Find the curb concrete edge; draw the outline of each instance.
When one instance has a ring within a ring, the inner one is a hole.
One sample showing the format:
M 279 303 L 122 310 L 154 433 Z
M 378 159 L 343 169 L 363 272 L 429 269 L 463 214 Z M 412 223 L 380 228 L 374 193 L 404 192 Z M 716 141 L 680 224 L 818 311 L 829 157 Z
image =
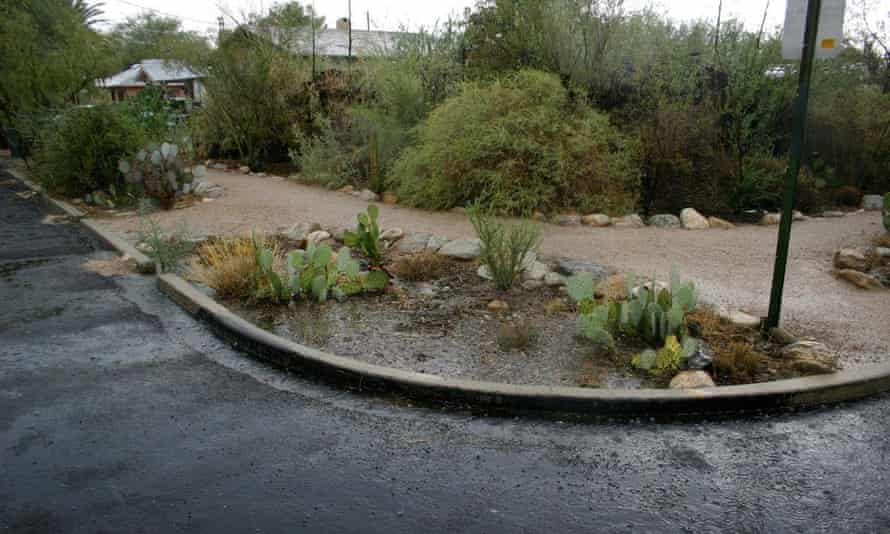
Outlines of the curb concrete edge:
M 621 416 L 677 416 L 697 414 L 726 414 L 812 407 L 862 398 L 890 390 L 890 364 L 873 365 L 827 375 L 757 384 L 689 390 L 615 390 L 549 386 L 527 386 L 447 378 L 373 365 L 306 347 L 263 330 L 238 316 L 175 274 L 162 274 L 157 277 L 160 290 L 189 313 L 208 324 L 218 336 L 257 359 L 288 371 L 315 376 L 353 390 L 398 393 L 415 400 L 444 404 L 454 404 L 508 414 L 529 413 L 563 414 L 582 417 Z

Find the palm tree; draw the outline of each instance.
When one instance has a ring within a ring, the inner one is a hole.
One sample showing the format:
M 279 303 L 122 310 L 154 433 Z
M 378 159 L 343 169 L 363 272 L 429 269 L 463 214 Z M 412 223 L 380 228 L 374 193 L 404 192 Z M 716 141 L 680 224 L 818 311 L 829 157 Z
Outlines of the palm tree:
M 78 15 L 86 26 L 91 26 L 97 23 L 104 22 L 106 20 L 101 18 L 104 13 L 101 8 L 105 4 L 101 2 L 91 3 L 84 0 L 70 0 L 70 6 Z

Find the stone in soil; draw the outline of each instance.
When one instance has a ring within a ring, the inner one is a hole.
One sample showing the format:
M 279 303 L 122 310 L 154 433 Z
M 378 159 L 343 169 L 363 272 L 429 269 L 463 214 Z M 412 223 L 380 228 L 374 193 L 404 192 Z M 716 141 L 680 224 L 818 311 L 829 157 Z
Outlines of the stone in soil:
M 392 228 L 385 231 L 380 234 L 379 238 L 384 241 L 393 242 L 397 241 L 404 236 L 404 231 L 400 228 Z
M 360 199 L 367 202 L 375 202 L 379 200 L 379 195 L 368 189 L 363 190 L 354 194 Z
M 241 172 L 243 174 L 249 174 L 250 172 L 250 168 L 247 166 L 240 166 L 239 168 L 239 172 Z
M 577 215 L 567 214 L 557 215 L 553 222 L 561 226 L 576 226 L 580 225 L 581 221 L 581 217 Z
M 863 272 L 868 271 L 871 266 L 871 262 L 865 251 L 861 249 L 845 248 L 835 252 L 833 260 L 835 268 L 840 269 L 850 269 Z
M 880 195 L 864 195 L 861 204 L 861 208 L 867 211 L 881 211 L 883 207 L 884 198 Z
M 425 233 L 418 233 L 416 234 L 411 234 L 400 240 L 397 246 L 397 250 L 403 254 L 412 254 L 428 250 L 436 253 L 445 243 L 444 239 L 440 237 Z
M 845 280 L 864 290 L 878 290 L 883 288 L 883 284 L 876 278 L 868 274 L 852 269 L 843 269 L 836 271 L 836 276 L 841 279 Z
M 289 240 L 295 241 L 299 243 L 305 241 L 310 234 L 321 230 L 321 225 L 318 223 L 314 223 L 298 222 L 291 226 L 279 229 L 278 234 L 283 237 Z
M 716 387 L 716 385 L 711 377 L 707 372 L 700 370 L 690 370 L 688 371 L 682 371 L 675 376 L 671 381 L 669 385 L 670 389 L 678 389 L 683 390 L 688 389 L 711 388 Z
M 612 218 L 605 214 L 600 213 L 596 214 L 585 215 L 581 218 L 581 222 L 583 225 L 595 227 L 604 227 L 612 225 Z
M 799 341 L 783 348 L 781 354 L 785 364 L 793 370 L 805 375 L 833 373 L 837 368 L 837 355 L 821 343 L 813 341 Z
M 711 228 L 727 230 L 734 229 L 735 225 L 723 219 L 716 217 L 708 217 L 708 221 Z
M 589 261 L 569 259 L 563 259 L 558 261 L 556 271 L 560 274 L 567 276 L 571 276 L 583 272 L 591 272 L 596 280 L 603 278 L 606 274 L 606 269 L 599 264 Z
M 530 267 L 522 272 L 522 277 L 524 281 L 542 281 L 550 271 L 550 269 L 548 265 L 541 262 L 535 261 Z
M 648 225 L 660 228 L 671 229 L 680 228 L 682 225 L 679 217 L 672 214 L 656 214 L 648 218 Z
M 722 319 L 738 327 L 745 328 L 759 328 L 761 322 L 759 318 L 738 310 L 728 310 L 720 308 L 722 309 L 718 309 L 718 316 Z
M 523 289 L 530 291 L 535 291 L 541 289 L 545 285 L 543 281 L 535 280 L 525 280 L 522 284 Z
M 631 214 L 623 217 L 617 218 L 612 218 L 612 225 L 618 228 L 644 228 L 645 224 L 641 217 L 636 214 Z
M 198 196 L 209 198 L 218 198 L 222 196 L 225 190 L 220 186 L 214 183 L 207 181 L 201 181 L 196 184 L 193 184 L 193 193 Z
M 770 329 L 769 335 L 772 342 L 782 347 L 796 343 L 798 340 L 795 336 L 786 330 L 780 327 Z
M 701 230 L 708 229 L 710 226 L 707 219 L 696 210 L 693 208 L 686 208 L 681 211 L 680 217 L 683 227 L 688 230 Z
M 508 303 L 502 300 L 493 300 L 487 305 L 487 309 L 492 312 L 497 313 L 503 313 L 509 311 L 510 307 Z
M 558 273 L 551 271 L 545 275 L 544 282 L 548 287 L 560 287 L 566 285 L 566 280 L 564 276 Z
M 841 211 L 826 211 L 822 213 L 822 217 L 829 218 L 841 218 L 845 216 L 845 213 Z
M 439 249 L 438 253 L 447 257 L 463 260 L 470 260 L 478 258 L 481 254 L 481 240 L 474 238 L 467 239 L 458 239 L 447 243 Z
M 316 245 L 326 240 L 331 238 L 331 234 L 328 232 L 323 230 L 319 230 L 310 233 L 306 236 L 306 240 L 307 244 L 312 244 Z
M 486 280 L 491 281 L 494 279 L 489 267 L 486 265 L 480 265 L 477 271 L 478 276 Z
M 713 354 L 711 350 L 701 342 L 698 350 L 690 357 L 685 359 L 683 363 L 685 370 L 706 370 L 711 368 L 713 364 Z
M 336 190 L 339 192 L 345 194 L 352 194 L 356 191 L 352 185 L 348 185 Z

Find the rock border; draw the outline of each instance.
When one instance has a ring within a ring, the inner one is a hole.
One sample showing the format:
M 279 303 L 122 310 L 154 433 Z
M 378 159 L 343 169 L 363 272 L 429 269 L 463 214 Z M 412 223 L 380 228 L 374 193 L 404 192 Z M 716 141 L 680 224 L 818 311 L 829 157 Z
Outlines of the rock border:
M 373 365 L 307 347 L 267 332 L 236 315 L 176 274 L 159 274 L 157 280 L 159 289 L 188 313 L 207 324 L 217 336 L 257 359 L 288 371 L 317 377 L 354 391 L 367 392 L 397 393 L 415 400 L 484 410 L 488 413 L 508 415 L 524 414 L 577 417 L 581 418 L 621 416 L 673 417 L 704 414 L 725 415 L 813 407 L 858 399 L 890 391 L 890 363 L 872 365 L 827 375 L 747 385 L 683 390 L 658 389 L 618 390 L 546 386 L 527 386 L 447 378 Z M 65 202 L 50 198 L 41 189 L 10 168 L 11 174 L 40 195 L 44 205 L 75 217 L 91 233 L 120 253 L 146 265 L 145 273 L 154 272 L 154 264 L 122 239 L 83 217 L 83 213 Z

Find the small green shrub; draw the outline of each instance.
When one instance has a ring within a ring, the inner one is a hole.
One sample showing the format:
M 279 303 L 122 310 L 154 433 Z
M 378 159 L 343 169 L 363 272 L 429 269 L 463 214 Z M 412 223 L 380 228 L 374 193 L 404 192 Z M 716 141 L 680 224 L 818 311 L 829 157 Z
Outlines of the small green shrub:
M 442 209 L 465 205 L 478 200 L 500 213 L 527 214 L 535 210 L 548 211 L 564 207 L 575 207 L 584 211 L 620 212 L 635 207 L 639 185 L 639 172 L 635 156 L 635 144 L 610 125 L 608 117 L 570 95 L 557 76 L 537 71 L 525 70 L 491 83 L 466 83 L 456 96 L 447 99 L 418 127 L 418 144 L 405 150 L 395 163 L 388 177 L 389 185 L 408 203 L 425 208 Z
M 122 190 L 125 186 L 118 168 L 119 161 L 133 153 L 144 143 L 145 137 L 138 124 L 131 117 L 112 106 L 99 106 L 94 108 L 75 108 L 66 111 L 50 121 L 40 134 L 35 161 L 39 179 L 48 189 L 71 196 L 79 196 L 99 190 L 108 190 L 113 186 Z
M 172 234 L 167 235 L 156 221 L 148 217 L 143 216 L 140 220 L 139 240 L 147 246 L 146 254 L 152 259 L 162 272 L 169 272 L 175 269 L 181 259 L 194 251 L 195 247 L 194 243 L 189 240 L 189 233 L 185 225 L 178 227 Z
M 383 260 L 383 250 L 380 238 L 380 231 L 377 222 L 379 211 L 376 205 L 372 204 L 367 207 L 367 213 L 361 213 L 357 216 L 358 220 L 358 225 L 355 232 L 346 232 L 344 235 L 344 243 L 349 246 L 358 247 L 373 264 L 379 266 Z
M 482 244 L 481 263 L 488 268 L 499 290 L 507 290 L 511 288 L 521 273 L 526 259 L 539 244 L 541 232 L 538 226 L 528 221 L 508 225 L 498 220 L 478 202 L 469 207 L 468 214 L 476 233 Z

